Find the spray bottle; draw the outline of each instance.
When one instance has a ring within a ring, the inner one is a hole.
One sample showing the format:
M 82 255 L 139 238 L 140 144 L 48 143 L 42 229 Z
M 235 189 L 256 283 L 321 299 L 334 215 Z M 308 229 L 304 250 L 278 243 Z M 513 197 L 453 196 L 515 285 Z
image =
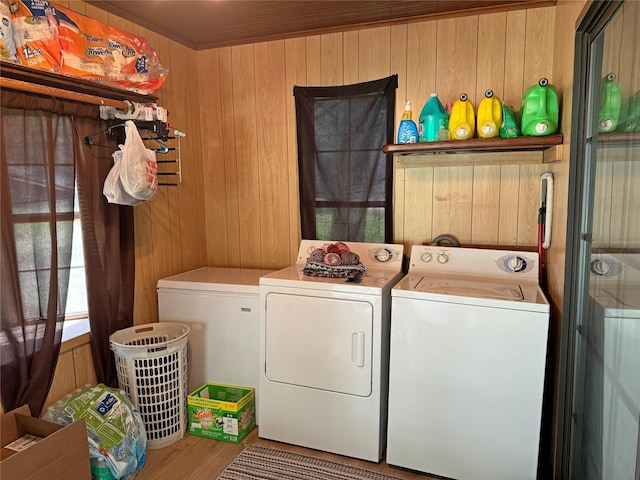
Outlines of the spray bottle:
M 415 123 L 412 119 L 411 101 L 407 99 L 405 106 L 405 110 L 402 116 L 398 131 L 398 144 L 416 143 L 418 140 L 418 132 L 417 127 Z

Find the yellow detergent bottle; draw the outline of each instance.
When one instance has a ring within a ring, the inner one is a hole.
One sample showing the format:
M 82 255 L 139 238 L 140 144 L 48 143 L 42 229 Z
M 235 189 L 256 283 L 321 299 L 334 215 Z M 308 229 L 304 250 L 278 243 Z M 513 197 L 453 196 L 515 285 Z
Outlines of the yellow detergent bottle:
M 450 136 L 452 140 L 463 140 L 473 138 L 475 131 L 475 115 L 474 108 L 466 93 L 462 93 L 454 102 L 449 119 L 449 126 Z
M 484 97 L 478 105 L 477 120 L 478 138 L 489 138 L 498 137 L 500 127 L 502 123 L 502 105 L 500 100 L 494 94 L 493 90 L 487 90 Z

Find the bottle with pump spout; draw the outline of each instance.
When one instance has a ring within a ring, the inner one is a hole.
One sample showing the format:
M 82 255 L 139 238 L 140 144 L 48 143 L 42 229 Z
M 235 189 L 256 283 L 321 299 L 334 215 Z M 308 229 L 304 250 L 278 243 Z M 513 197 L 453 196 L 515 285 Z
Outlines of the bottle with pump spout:
M 548 82 L 547 78 L 541 78 L 537 85 L 532 86 L 527 89 L 523 97 L 520 114 L 521 128 L 522 135 L 535 136 L 539 136 L 550 135 L 556 132 L 558 125 L 558 97 L 556 88 Z
M 416 143 L 418 140 L 418 130 L 416 125 L 412 118 L 411 101 L 407 99 L 405 106 L 405 110 L 402 116 L 398 131 L 398 144 Z
M 419 142 L 432 142 L 444 139 L 438 134 L 442 130 L 447 130 L 448 123 L 448 116 L 442 104 L 438 98 L 436 93 L 432 93 L 423 108 L 419 117 L 418 130 Z
M 602 80 L 601 95 L 601 105 L 599 115 L 598 132 L 612 132 L 616 130 L 619 120 L 622 100 L 621 99 L 621 90 L 616 80 L 616 74 L 610 73 Z
M 458 140 L 463 140 L 473 138 L 475 131 L 475 114 L 473 105 L 466 93 L 462 93 L 454 102 L 452 108 L 449 120 L 449 128 L 451 139 Z
M 498 136 L 500 128 L 502 124 L 502 105 L 500 100 L 494 94 L 493 90 L 487 90 L 484 97 L 478 105 L 477 120 L 478 138 L 493 138 Z

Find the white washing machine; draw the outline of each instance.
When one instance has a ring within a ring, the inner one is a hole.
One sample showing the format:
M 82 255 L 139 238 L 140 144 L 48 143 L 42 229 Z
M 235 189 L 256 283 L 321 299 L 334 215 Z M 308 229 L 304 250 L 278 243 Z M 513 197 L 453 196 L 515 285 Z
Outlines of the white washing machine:
M 311 252 L 330 242 L 302 240 L 296 264 L 260 278 L 261 321 L 260 326 L 260 437 L 376 462 L 380 461 L 385 444 L 388 377 L 388 345 L 392 286 L 402 277 L 403 245 L 346 242 L 351 251 L 357 254 L 367 270 L 358 281 L 304 275 L 302 271 Z
M 449 247 L 413 246 L 411 253 L 409 272 L 392 290 L 392 306 L 387 463 L 437 475 L 462 480 L 535 479 L 537 470 L 550 308 L 538 282 L 538 253 Z
M 604 479 L 629 479 L 638 477 L 638 443 L 640 424 L 640 254 L 608 254 L 597 253 L 592 255 L 590 266 L 590 302 L 591 314 L 587 316 L 582 326 L 581 331 L 586 341 L 585 347 L 587 376 L 586 396 L 584 416 L 590 418 L 587 422 L 600 428 L 585 433 L 586 442 L 585 446 L 594 462 L 598 477 Z
M 183 323 L 190 326 L 188 366 L 189 370 L 188 387 L 191 393 L 207 382 L 254 387 L 256 391 L 256 402 L 258 406 L 259 330 L 259 278 L 273 271 L 267 270 L 204 267 L 159 280 L 157 284 L 159 320 Z

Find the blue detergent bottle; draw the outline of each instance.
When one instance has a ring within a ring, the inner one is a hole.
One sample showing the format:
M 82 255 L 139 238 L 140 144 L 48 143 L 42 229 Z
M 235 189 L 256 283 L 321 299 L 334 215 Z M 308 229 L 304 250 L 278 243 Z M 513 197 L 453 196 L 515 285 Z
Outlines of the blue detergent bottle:
M 433 142 L 438 140 L 438 135 L 441 130 L 448 130 L 448 114 L 438 98 L 436 93 L 432 93 L 422 109 L 419 119 L 418 128 L 418 137 L 420 142 Z
M 398 144 L 416 143 L 418 140 L 418 130 L 416 124 L 412 119 L 411 100 L 406 100 L 405 109 L 400 122 L 398 130 Z

